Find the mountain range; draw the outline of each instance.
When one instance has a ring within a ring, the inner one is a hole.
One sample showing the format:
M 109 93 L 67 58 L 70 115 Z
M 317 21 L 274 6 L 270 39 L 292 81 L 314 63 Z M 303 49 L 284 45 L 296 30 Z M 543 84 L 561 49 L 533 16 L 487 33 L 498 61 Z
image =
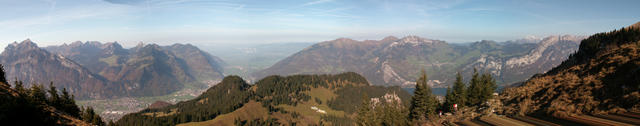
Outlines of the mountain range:
M 0 56 L 0 63 L 5 66 L 8 78 L 23 81 L 29 84 L 35 83 L 40 84 L 52 82 L 57 87 L 66 88 L 78 98 L 84 99 L 88 98 L 93 99 L 111 98 L 125 96 L 154 96 L 165 95 L 179 90 L 187 86 L 202 88 L 208 87 L 212 81 L 221 79 L 223 75 L 221 65 L 222 61 L 218 58 L 200 50 L 196 47 L 189 44 L 176 44 L 169 46 L 161 46 L 154 44 L 141 44 L 127 50 L 117 43 L 80 42 L 40 48 L 29 39 L 19 43 L 15 42 L 9 45 Z
M 466 76 L 470 75 L 474 68 L 482 72 L 488 72 L 497 78 L 498 82 L 504 85 L 519 82 L 537 73 L 543 73 L 559 64 L 578 48 L 578 44 L 584 37 L 578 36 L 564 35 L 562 36 L 551 36 L 541 39 L 529 38 L 504 42 L 489 41 L 485 40 L 466 44 L 450 44 L 444 41 L 423 38 L 416 36 L 408 36 L 401 38 L 390 36 L 380 40 L 368 40 L 360 41 L 344 38 L 318 43 L 304 49 L 276 63 L 271 67 L 251 74 L 256 78 L 261 78 L 270 75 L 318 74 L 337 73 L 351 71 L 364 75 L 373 85 L 399 85 L 405 87 L 411 87 L 420 69 L 425 69 L 430 77 L 430 85 L 436 87 L 446 87 L 454 78 L 454 74 L 441 74 L 460 72 Z

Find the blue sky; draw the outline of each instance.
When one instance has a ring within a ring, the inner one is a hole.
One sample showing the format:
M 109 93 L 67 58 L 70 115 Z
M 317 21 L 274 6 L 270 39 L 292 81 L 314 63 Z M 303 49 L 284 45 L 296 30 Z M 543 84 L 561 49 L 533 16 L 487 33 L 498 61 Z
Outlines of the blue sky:
M 529 36 L 542 36 L 562 34 L 585 35 L 616 29 L 640 21 L 640 1 L 636 0 L 507 0 L 503 1 L 495 0 L 295 0 L 289 1 L 277 0 L 62 0 L 0 0 L 0 44 L 5 45 L 14 41 L 20 41 L 29 38 L 42 46 L 82 41 L 118 42 L 129 47 L 139 42 L 165 44 L 178 43 L 209 44 L 232 43 L 314 42 L 318 42 L 343 37 L 358 39 L 379 39 L 391 35 L 400 37 L 410 35 L 414 35 L 451 42 L 469 42 L 483 40 L 493 40 L 500 41 L 517 39 Z

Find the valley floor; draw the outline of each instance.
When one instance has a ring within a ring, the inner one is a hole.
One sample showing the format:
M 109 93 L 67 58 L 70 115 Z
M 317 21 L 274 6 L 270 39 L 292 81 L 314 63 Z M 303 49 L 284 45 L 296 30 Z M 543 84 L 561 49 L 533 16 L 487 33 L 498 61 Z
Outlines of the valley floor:
M 173 104 L 183 101 L 189 100 L 194 98 L 203 93 L 208 88 L 200 89 L 194 87 L 188 86 L 179 91 L 175 92 L 171 94 L 162 96 L 144 97 L 129 97 L 113 99 L 89 100 L 78 100 L 77 102 L 78 106 L 92 107 L 104 120 L 108 122 L 110 120 L 116 121 L 126 114 L 133 113 L 137 112 L 144 109 L 148 107 L 153 103 L 157 101 L 164 101 Z M 210 88 L 214 84 L 216 84 L 220 81 L 212 81 L 206 82 Z

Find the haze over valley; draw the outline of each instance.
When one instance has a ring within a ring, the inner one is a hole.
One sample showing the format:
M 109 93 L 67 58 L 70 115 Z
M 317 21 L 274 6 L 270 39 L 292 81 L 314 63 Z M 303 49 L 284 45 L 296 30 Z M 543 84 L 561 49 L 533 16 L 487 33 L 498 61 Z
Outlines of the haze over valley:
M 379 0 L 353 1 L 335 0 L 271 1 L 249 0 L 230 1 L 222 0 L 89 0 L 85 1 L 53 0 L 39 1 L 25 0 L 0 2 L 0 122 L 12 125 L 182 126 L 219 125 L 223 126 L 302 125 L 376 126 L 381 125 L 405 126 L 496 125 L 640 125 L 640 19 L 638 1 L 581 1 L 427 0 L 423 1 L 401 0 L 397 1 Z

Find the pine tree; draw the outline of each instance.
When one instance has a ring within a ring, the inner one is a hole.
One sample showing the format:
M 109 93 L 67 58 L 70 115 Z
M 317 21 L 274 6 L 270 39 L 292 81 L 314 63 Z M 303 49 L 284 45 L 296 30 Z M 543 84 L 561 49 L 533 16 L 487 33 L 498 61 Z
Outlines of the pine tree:
M 362 103 L 358 111 L 358 115 L 356 120 L 358 125 L 363 126 L 367 126 L 374 125 L 374 117 L 371 104 L 370 105 L 370 100 L 366 93 L 363 95 Z
M 474 68 L 474 71 L 471 79 L 469 83 L 469 85 L 470 85 L 467 93 L 468 93 L 467 105 L 473 106 L 477 105 L 481 103 L 481 100 L 480 100 L 482 96 L 481 96 L 484 89 L 483 89 L 479 75 L 477 71 L 478 70 Z
M 382 118 L 380 123 L 374 125 L 398 126 L 408 125 L 408 123 L 406 119 L 406 113 L 404 107 L 395 100 L 391 102 L 381 102 L 379 107 L 376 108 L 378 109 L 382 109 L 384 113 L 380 114 Z
M 57 92 L 57 90 L 55 86 L 54 87 L 53 82 L 51 82 L 49 86 L 48 94 L 49 92 L 48 104 L 55 107 L 59 109 L 61 109 L 60 102 L 60 98 Z
M 5 84 L 9 84 L 6 78 L 4 67 L 1 63 L 0 66 L 0 72 L 1 70 L 0 75 L 0 82 L 4 83 Z
M 416 84 L 416 88 L 414 92 L 414 96 L 412 98 L 409 118 L 413 121 L 415 121 L 425 119 L 431 114 L 434 114 L 436 108 L 437 102 L 431 91 L 431 89 L 427 83 L 428 81 L 426 73 L 423 68 L 420 78 L 417 80 Z
M 486 74 L 483 74 L 480 80 L 481 80 L 482 88 L 481 103 L 488 101 L 488 99 L 491 99 L 495 90 L 497 87 L 495 79 L 493 79 L 492 75 L 488 73 L 484 73 Z
M 461 107 L 463 107 L 467 100 L 467 91 L 465 83 L 463 82 L 463 78 L 459 72 L 456 75 L 456 80 L 454 83 L 452 91 L 451 91 L 453 99 L 451 101 L 451 105 L 455 104 L 460 108 Z M 453 106 L 449 106 L 451 107 Z
M 100 116 L 94 113 L 93 116 L 91 123 L 94 125 L 100 126 L 104 126 L 105 124 L 102 120 Z
M 45 104 L 47 101 L 46 94 L 44 90 L 43 89 L 42 85 L 36 84 L 32 86 L 29 93 L 30 93 L 29 96 L 32 102 L 38 104 Z
M 17 80 L 17 78 L 14 82 L 15 86 L 14 88 L 18 93 L 19 95 L 26 96 L 27 94 L 26 89 L 24 87 L 22 82 Z
M 94 125 L 100 126 L 104 126 L 105 125 L 100 116 L 96 114 L 92 107 L 88 107 L 82 111 L 82 120 L 84 120 L 86 122 L 90 123 Z
M 453 111 L 452 105 L 456 102 L 454 102 L 455 98 L 451 90 L 451 88 L 447 88 L 446 90 L 445 99 L 445 103 L 443 105 L 443 109 L 447 111 Z
M 76 117 L 80 117 L 81 110 L 78 107 L 75 102 L 73 95 L 71 95 L 67 92 L 66 88 L 63 88 L 62 92 L 62 96 L 60 98 L 60 103 L 62 107 L 61 110 L 68 113 L 70 115 Z

